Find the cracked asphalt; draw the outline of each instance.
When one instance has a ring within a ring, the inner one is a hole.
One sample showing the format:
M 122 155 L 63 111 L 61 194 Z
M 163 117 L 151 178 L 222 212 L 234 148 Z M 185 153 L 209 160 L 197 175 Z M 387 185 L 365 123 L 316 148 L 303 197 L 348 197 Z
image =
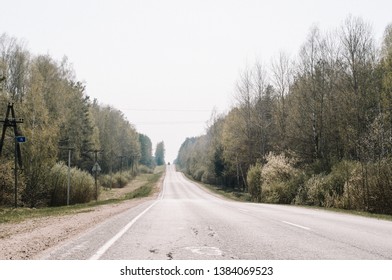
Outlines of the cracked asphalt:
M 302 207 L 235 202 L 220 198 L 206 191 L 194 183 L 188 180 L 171 165 L 167 169 L 162 191 L 158 199 L 147 201 L 109 219 L 76 238 L 48 252 L 42 259 L 73 259 L 154 260 L 263 259 L 337 259 L 392 259 L 392 222 Z

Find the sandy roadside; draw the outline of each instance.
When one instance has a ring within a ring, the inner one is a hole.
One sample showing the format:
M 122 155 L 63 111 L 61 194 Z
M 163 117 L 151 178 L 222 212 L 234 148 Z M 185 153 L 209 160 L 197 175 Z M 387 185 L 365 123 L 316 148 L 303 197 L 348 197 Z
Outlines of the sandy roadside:
M 40 255 L 49 249 L 79 235 L 98 224 L 113 216 L 138 205 L 148 200 L 155 199 L 157 196 L 162 184 L 164 176 L 162 176 L 152 196 L 144 198 L 129 200 L 116 204 L 103 205 L 87 209 L 83 212 L 71 215 L 46 217 L 29 219 L 19 223 L 12 223 L 0 224 L 0 260 L 21 260 L 38 259 Z

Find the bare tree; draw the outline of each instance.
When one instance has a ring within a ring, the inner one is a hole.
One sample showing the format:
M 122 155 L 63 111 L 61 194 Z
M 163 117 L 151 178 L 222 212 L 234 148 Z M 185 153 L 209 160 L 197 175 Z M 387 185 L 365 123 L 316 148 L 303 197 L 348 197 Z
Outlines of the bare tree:
M 340 31 L 341 53 L 341 58 L 343 69 L 343 75 L 345 79 L 345 90 L 347 94 L 352 94 L 353 105 L 356 110 L 355 115 L 356 119 L 356 123 L 355 127 L 357 132 L 357 140 L 362 132 L 366 130 L 366 125 L 365 125 L 367 109 L 370 104 L 365 104 L 372 99 L 369 98 L 371 93 L 370 89 L 372 76 L 376 57 L 375 52 L 374 41 L 372 34 L 371 26 L 363 21 L 363 19 L 350 16 L 346 20 L 342 26 Z
M 272 61 L 272 65 L 271 69 L 272 73 L 272 84 L 277 95 L 278 99 L 276 110 L 277 121 L 279 132 L 279 137 L 284 144 L 286 137 L 286 119 L 287 117 L 286 98 L 290 91 L 290 88 L 293 82 L 293 66 L 288 55 L 282 52 L 277 56 L 279 57 Z M 284 146 L 281 148 L 284 149 Z
M 10 98 L 14 101 L 22 101 L 25 95 L 27 90 L 26 86 L 27 84 L 29 68 L 29 64 L 30 60 L 29 53 L 25 48 L 23 42 L 20 42 L 15 39 L 4 34 L 0 36 L 0 61 L 2 61 L 3 67 L 2 66 L 6 79 L 5 86 L 7 91 L 11 95 Z

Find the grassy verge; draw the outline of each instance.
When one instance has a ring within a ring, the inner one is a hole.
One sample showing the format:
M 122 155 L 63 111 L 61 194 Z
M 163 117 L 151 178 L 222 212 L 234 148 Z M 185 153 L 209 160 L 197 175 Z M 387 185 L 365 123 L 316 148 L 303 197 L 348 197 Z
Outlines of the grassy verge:
M 157 167 L 154 174 L 141 174 L 137 176 L 137 179 L 141 181 L 141 186 L 119 198 L 112 198 L 108 197 L 104 200 L 93 201 L 88 203 L 68 206 L 40 208 L 36 209 L 26 208 L 19 208 L 15 209 L 11 208 L 0 208 L 0 223 L 19 222 L 28 219 L 42 217 L 55 216 L 68 215 L 86 212 L 93 211 L 96 206 L 119 203 L 126 200 L 143 197 L 146 197 L 153 193 L 154 189 L 157 185 L 164 172 L 164 166 L 162 167 Z
M 144 174 L 148 176 L 147 177 L 146 183 L 137 189 L 129 193 L 124 196 L 124 199 L 131 199 L 140 197 L 144 197 L 149 196 L 152 192 L 153 194 L 154 189 L 158 183 L 158 182 L 162 176 L 164 169 L 161 167 L 157 167 L 158 170 L 153 174 Z
M 240 192 L 238 190 L 230 189 L 225 189 L 215 185 L 212 185 L 200 182 L 195 180 L 187 174 L 183 173 L 188 179 L 202 187 L 214 193 L 224 197 L 232 200 L 248 202 L 250 201 L 250 197 L 248 193 Z
M 184 173 L 185 176 L 192 181 L 214 193 L 224 197 L 232 200 L 246 202 L 250 202 L 250 197 L 248 193 L 239 192 L 235 190 L 231 189 L 224 189 L 218 186 L 212 185 L 207 184 L 196 181 L 192 178 Z M 355 215 L 359 216 L 372 218 L 385 220 L 392 221 L 392 215 L 380 214 L 375 214 L 367 212 L 362 211 L 350 210 L 334 208 L 330 208 L 314 206 L 298 205 L 288 205 L 286 206 L 299 207 L 321 210 L 330 211 L 339 213 Z
M 295 205 L 295 206 L 307 208 L 312 209 L 324 210 L 334 212 L 340 213 L 347 214 L 355 215 L 365 217 L 377 219 L 392 221 L 392 215 L 382 214 L 377 214 L 363 211 L 351 210 L 335 208 L 328 208 L 315 206 Z

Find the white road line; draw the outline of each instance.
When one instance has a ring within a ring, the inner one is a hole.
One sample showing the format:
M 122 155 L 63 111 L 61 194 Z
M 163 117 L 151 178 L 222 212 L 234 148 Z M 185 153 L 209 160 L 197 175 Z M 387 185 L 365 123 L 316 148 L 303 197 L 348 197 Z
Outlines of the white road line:
M 109 240 L 100 248 L 99 248 L 97 252 L 88 259 L 90 260 L 99 260 L 114 243 L 119 239 L 132 227 L 135 222 L 139 219 L 161 200 L 163 199 L 165 191 L 165 182 L 166 184 L 165 180 L 162 185 L 162 190 L 159 195 L 157 200 L 151 205 L 137 216 L 125 226 L 113 237 Z
M 247 213 L 248 212 L 250 211 L 247 210 L 242 208 L 238 208 L 239 211 Z
M 307 230 L 311 230 L 309 229 L 311 228 L 303 226 L 296 224 L 285 221 L 282 221 L 283 223 L 296 227 Z
M 158 200 L 151 205 L 137 216 L 124 227 L 113 237 L 109 240 L 100 248 L 98 250 L 94 255 L 89 258 L 89 260 L 99 260 L 113 244 L 125 234 L 132 226 L 132 225 L 146 213 L 154 206 L 160 201 Z

